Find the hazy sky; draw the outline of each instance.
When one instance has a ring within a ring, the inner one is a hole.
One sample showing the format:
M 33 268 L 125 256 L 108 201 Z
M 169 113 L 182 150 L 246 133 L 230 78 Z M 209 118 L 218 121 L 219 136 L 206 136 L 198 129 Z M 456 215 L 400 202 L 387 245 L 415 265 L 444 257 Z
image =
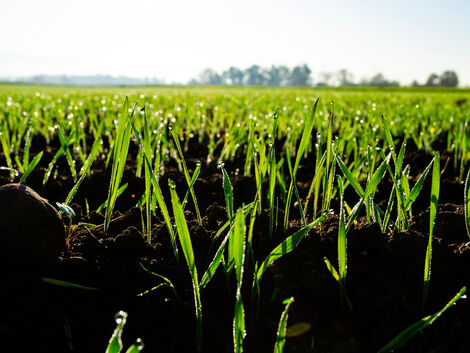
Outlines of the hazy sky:
M 212 0 L 135 1 L 72 0 L 0 0 L 0 76 L 13 76 L 39 74 L 105 74 L 163 78 L 169 81 L 186 82 L 208 66 L 220 71 L 232 65 L 245 68 L 255 63 L 262 66 L 308 64 L 312 70 L 313 80 L 318 82 L 318 73 L 325 71 L 335 71 L 344 68 L 354 73 L 355 80 L 381 72 L 388 78 L 407 84 L 414 79 L 424 81 L 431 72 L 441 73 L 448 69 L 455 70 L 459 76 L 461 85 L 470 85 L 470 0 L 374 0 L 240 0 L 236 1 Z

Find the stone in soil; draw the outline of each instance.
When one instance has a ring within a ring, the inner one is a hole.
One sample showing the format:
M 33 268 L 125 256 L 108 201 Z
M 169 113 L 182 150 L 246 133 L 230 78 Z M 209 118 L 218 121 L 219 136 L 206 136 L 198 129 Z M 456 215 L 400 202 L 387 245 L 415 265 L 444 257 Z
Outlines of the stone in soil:
M 50 205 L 48 201 L 37 194 L 34 190 L 23 184 L 8 184 L 0 187 L 0 261 L 5 264 L 16 266 L 40 266 L 55 262 L 60 254 L 65 248 L 65 228 L 60 216 L 54 207 Z

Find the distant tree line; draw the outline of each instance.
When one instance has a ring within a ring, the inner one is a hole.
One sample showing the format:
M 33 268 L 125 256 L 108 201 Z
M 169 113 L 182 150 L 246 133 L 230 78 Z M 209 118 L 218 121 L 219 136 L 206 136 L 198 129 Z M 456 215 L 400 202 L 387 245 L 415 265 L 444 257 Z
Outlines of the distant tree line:
M 189 81 L 189 84 L 212 85 L 237 85 L 260 86 L 312 86 L 311 72 L 310 68 L 305 64 L 302 65 L 296 66 L 292 69 L 282 65 L 278 66 L 273 65 L 269 68 L 265 68 L 258 65 L 253 65 L 243 70 L 233 66 L 229 68 L 221 73 L 209 68 L 203 71 L 195 78 Z
M 399 86 L 399 82 L 386 79 L 380 72 L 369 79 L 362 79 L 359 83 L 354 82 L 352 73 L 344 69 L 338 71 L 333 73 L 329 72 L 321 72 L 318 76 L 318 82 L 314 82 L 312 75 L 312 71 L 307 64 L 303 64 L 292 68 L 282 65 L 278 66 L 274 65 L 269 68 L 262 67 L 258 65 L 253 65 L 243 70 L 233 66 L 220 73 L 212 69 L 208 68 L 204 70 L 195 78 L 189 81 L 189 84 L 196 85 L 227 85 L 268 86 Z
M 456 87 L 459 82 L 457 74 L 454 71 L 448 70 L 443 72 L 440 76 L 434 73 L 430 74 L 427 80 L 423 85 L 419 84 L 416 80 L 412 82 L 412 86 L 417 87 L 423 86 L 426 87 Z

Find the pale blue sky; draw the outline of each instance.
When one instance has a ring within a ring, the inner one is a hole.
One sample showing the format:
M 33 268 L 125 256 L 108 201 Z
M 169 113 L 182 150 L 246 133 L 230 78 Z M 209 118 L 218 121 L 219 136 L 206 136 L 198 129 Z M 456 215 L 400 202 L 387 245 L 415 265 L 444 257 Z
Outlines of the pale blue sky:
M 424 81 L 431 72 L 441 73 L 446 69 L 456 70 L 462 85 L 470 86 L 470 0 L 429 1 L 419 0 L 374 1 L 368 0 L 288 0 L 246 0 L 232 1 L 200 0 L 196 1 L 182 0 L 165 1 L 153 0 L 115 1 L 19 0 L 11 1 L 1 0 L 0 25 L 0 76 L 13 76 L 39 74 L 105 74 L 163 78 L 169 81 L 186 82 L 208 66 L 220 71 L 232 65 L 242 68 L 255 64 L 266 66 L 283 64 L 290 66 L 306 63 L 312 68 L 313 81 L 318 81 L 318 73 L 325 71 L 336 71 L 344 67 L 354 73 L 356 80 L 381 72 L 388 78 L 407 84 L 414 79 Z

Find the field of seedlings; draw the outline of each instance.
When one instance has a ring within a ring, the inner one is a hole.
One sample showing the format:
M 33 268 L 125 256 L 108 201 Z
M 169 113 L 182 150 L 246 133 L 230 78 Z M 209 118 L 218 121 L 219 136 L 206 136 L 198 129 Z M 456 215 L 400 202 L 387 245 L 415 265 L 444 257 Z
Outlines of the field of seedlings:
M 470 90 L 454 89 L 338 89 L 181 87 L 83 88 L 4 85 L 0 87 L 0 218 L 1 303 L 0 336 L 4 347 L 14 346 L 15 352 L 195 352 L 199 353 L 326 352 L 470 352 L 470 303 L 465 298 L 470 279 Z

